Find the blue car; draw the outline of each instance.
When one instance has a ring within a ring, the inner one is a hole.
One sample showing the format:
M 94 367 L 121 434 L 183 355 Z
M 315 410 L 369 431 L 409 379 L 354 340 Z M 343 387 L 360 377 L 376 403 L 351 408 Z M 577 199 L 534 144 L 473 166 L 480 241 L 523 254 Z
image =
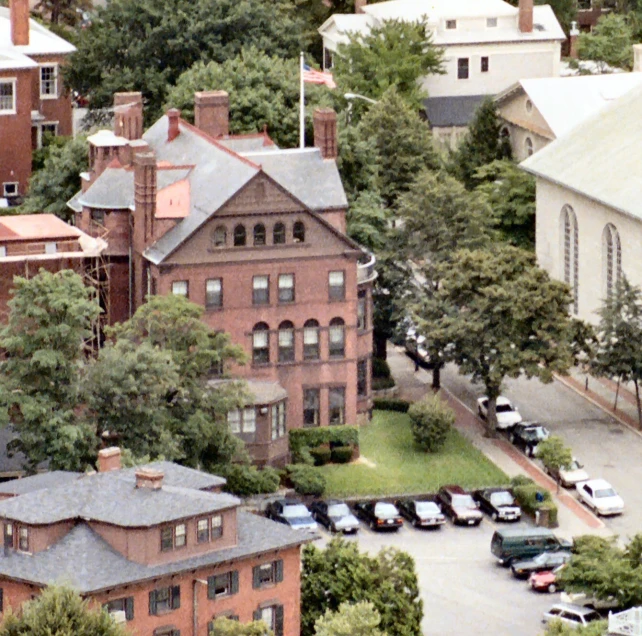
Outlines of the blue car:
M 318 526 L 307 507 L 302 503 L 296 500 L 290 499 L 281 499 L 269 503 L 266 509 L 266 516 L 270 519 L 284 524 L 295 530 L 307 530 L 312 532 L 318 530 Z

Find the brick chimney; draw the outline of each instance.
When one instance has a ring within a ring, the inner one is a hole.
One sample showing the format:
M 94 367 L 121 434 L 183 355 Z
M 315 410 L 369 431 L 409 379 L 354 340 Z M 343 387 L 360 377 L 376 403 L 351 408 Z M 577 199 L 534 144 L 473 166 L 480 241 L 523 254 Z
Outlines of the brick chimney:
M 155 153 L 150 150 L 143 150 L 134 155 L 133 159 L 134 173 L 134 249 L 141 253 L 152 242 L 154 233 L 154 220 L 156 209 L 157 187 L 157 165 Z
M 336 159 L 338 154 L 337 143 L 337 116 L 335 111 L 330 108 L 318 108 L 313 112 L 314 136 L 314 145 L 319 148 L 324 159 Z
M 11 40 L 14 46 L 29 45 L 29 0 L 10 0 L 10 14 Z
M 569 34 L 569 57 L 576 59 L 578 58 L 578 43 L 579 31 L 576 20 L 571 23 L 571 28 Z
M 168 119 L 168 141 L 171 142 L 180 134 L 179 128 L 180 110 L 173 108 L 168 110 L 166 114 Z
M 367 5 L 367 0 L 355 0 L 354 4 L 355 6 L 355 14 L 359 14 L 363 13 L 363 7 Z
M 195 124 L 197 128 L 214 138 L 229 134 L 229 96 L 227 92 L 223 91 L 206 91 L 204 92 L 196 92 L 194 98 L 194 106 Z
M 98 472 L 102 473 L 121 469 L 121 449 L 118 447 L 110 447 L 99 451 L 98 456 Z
M 533 0 L 519 0 L 518 11 L 518 27 L 520 32 L 525 33 L 529 33 L 533 31 Z
M 123 92 L 114 94 L 114 132 L 115 134 L 128 140 L 141 139 L 143 131 L 143 109 L 142 94 L 139 92 Z
M 135 472 L 136 482 L 136 488 L 141 489 L 147 488 L 153 490 L 158 490 L 162 488 L 164 475 L 163 472 L 147 468 L 141 468 Z

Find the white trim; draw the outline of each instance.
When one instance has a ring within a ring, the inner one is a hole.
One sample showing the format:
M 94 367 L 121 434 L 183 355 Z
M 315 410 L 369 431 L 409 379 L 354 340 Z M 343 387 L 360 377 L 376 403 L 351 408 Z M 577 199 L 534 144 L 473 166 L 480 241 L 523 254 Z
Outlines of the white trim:
M 12 84 L 13 107 L 10 109 L 4 109 L 0 108 L 0 115 L 13 115 L 17 114 L 17 78 L 13 77 L 2 77 L 0 80 L 0 85 L 5 84 Z
M 3 182 L 2 187 L 3 185 L 3 197 L 7 198 L 20 196 L 19 195 L 19 182 Z M 15 192 L 11 194 L 7 193 L 6 186 L 11 185 L 15 186 Z
M 47 100 L 58 99 L 59 95 L 59 64 L 54 62 L 55 63 L 44 63 L 39 65 L 39 91 L 41 100 Z M 54 68 L 54 92 L 50 93 L 43 93 L 43 85 L 42 72 L 44 68 Z
M 43 121 L 36 124 L 37 138 L 37 147 L 38 149 L 42 148 L 43 132 L 43 126 L 55 126 L 54 136 L 58 136 L 58 131 L 59 121 Z

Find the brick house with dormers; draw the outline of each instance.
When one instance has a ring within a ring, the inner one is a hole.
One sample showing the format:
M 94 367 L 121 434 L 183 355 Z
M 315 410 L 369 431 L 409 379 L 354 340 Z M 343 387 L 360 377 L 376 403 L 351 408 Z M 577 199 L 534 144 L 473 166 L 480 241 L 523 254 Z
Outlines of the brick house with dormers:
M 229 95 L 218 91 L 195 94 L 195 125 L 185 122 L 173 108 L 142 134 L 142 98 L 138 92 L 115 95 L 115 131 L 102 131 L 90 137 L 90 173 L 84 174 L 82 190 L 69 203 L 76 216 L 76 225 L 88 234 L 106 236 L 110 273 L 109 323 L 125 320 L 152 294 L 180 294 L 205 308 L 204 320 L 214 329 L 224 331 L 247 352 L 249 362 L 231 372 L 250 381 L 255 403 L 244 410 L 229 413 L 230 428 L 244 440 L 257 464 L 285 464 L 288 460 L 287 430 L 291 428 L 357 423 L 358 414 L 367 415 L 372 407 L 370 378 L 372 339 L 372 284 L 375 278 L 374 258 L 345 234 L 347 201 L 337 168 L 336 113 L 326 108 L 314 113 L 314 148 L 280 150 L 266 133 L 237 136 L 228 134 Z
M 32 150 L 41 147 L 44 134 L 72 135 L 72 106 L 70 94 L 65 90 L 59 70 L 75 47 L 34 20 L 29 19 L 29 0 L 10 0 L 10 8 L 0 7 L 0 198 L 6 198 L 10 203 L 26 193 L 31 171 Z
M 220 491 L 226 480 L 169 462 L 157 462 L 133 469 L 120 469 L 120 449 L 112 448 L 99 452 L 99 473 L 81 474 L 56 471 L 0 484 L 0 516 L 4 549 L 0 554 L 0 612 L 17 608 L 49 584 L 69 584 L 93 604 L 104 607 L 135 636 L 207 636 L 211 620 L 223 615 L 245 622 L 263 619 L 278 636 L 298 636 L 300 632 L 300 547 L 317 535 L 295 531 L 282 524 L 239 510 L 240 499 Z

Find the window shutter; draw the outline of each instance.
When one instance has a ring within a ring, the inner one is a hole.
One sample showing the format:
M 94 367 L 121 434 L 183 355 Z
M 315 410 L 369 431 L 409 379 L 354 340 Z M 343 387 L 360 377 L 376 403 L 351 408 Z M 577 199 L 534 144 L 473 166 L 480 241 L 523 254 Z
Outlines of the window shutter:
M 207 596 L 210 600 L 215 598 L 215 588 L 214 584 L 215 580 L 215 576 L 211 576 L 207 578 Z
M 283 560 L 280 559 L 275 562 L 275 581 L 278 583 L 283 581 Z
M 125 610 L 126 620 L 130 621 L 134 619 L 134 597 L 125 597 Z
M 253 612 L 253 621 L 258 621 L 262 619 L 262 613 L 260 609 L 258 609 Z
M 254 568 L 253 566 L 253 589 L 257 589 L 261 587 L 260 582 L 260 570 L 259 566 L 255 566 Z
M 0 613 L 3 612 L 4 612 L 4 605 L 3 592 L 3 588 L 0 588 Z
M 233 594 L 237 594 L 239 591 L 239 574 L 237 570 L 231 572 L 231 589 L 230 593 Z
M 176 609 L 180 608 L 180 586 L 175 586 L 171 588 L 171 605 L 172 609 Z
M 274 636 L 283 636 L 284 622 L 284 609 L 283 605 L 276 605 L 274 608 Z
M 152 615 L 156 615 L 157 613 L 156 598 L 156 590 L 153 590 L 149 592 L 149 614 Z

